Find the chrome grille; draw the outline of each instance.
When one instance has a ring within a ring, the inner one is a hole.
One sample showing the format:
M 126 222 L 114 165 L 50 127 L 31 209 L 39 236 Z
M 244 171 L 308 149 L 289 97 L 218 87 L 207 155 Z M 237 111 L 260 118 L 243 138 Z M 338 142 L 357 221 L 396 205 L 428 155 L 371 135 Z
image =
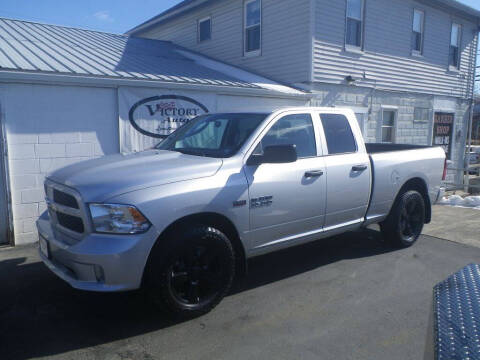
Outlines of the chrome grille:
M 86 220 L 84 207 L 79 194 L 70 188 L 54 182 L 47 179 L 45 183 L 46 200 L 50 217 L 50 221 L 53 227 L 67 235 L 73 241 L 68 240 L 69 243 L 75 242 L 81 238 L 85 231 Z

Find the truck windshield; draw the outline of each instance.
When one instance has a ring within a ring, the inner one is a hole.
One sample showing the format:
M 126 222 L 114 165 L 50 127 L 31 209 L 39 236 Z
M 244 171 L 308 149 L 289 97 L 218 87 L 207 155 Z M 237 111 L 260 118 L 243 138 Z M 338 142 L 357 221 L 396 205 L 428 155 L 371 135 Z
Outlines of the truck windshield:
M 267 116 L 267 114 L 249 113 L 239 113 L 237 114 L 209 114 L 200 116 L 193 119 L 183 126 L 171 134 L 156 146 L 156 149 L 175 151 L 187 154 L 194 155 L 221 158 L 232 157 L 240 148 L 252 133 Z

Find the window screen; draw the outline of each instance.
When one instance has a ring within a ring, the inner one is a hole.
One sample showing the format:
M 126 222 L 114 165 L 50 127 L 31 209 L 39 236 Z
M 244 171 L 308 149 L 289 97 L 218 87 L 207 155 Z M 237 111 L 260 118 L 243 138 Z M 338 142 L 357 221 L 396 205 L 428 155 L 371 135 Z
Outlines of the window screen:
M 327 143 L 328 151 L 330 155 L 335 154 L 349 153 L 356 152 L 356 143 L 350 126 L 348 120 L 344 115 L 338 114 L 322 114 L 320 115 Z
M 255 153 L 261 153 L 262 149 L 267 146 L 278 145 L 295 145 L 298 158 L 312 157 L 317 155 L 314 131 L 312 120 L 310 114 L 296 114 L 285 116 L 277 121 L 267 133 L 255 151 Z

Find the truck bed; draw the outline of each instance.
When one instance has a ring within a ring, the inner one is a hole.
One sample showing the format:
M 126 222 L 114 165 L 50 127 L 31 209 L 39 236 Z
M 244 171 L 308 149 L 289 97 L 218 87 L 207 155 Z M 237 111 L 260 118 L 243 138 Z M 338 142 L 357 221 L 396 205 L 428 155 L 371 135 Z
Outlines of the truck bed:
M 433 202 L 441 184 L 442 170 L 445 157 L 444 150 L 440 147 L 436 147 L 420 145 L 398 144 L 368 143 L 365 146 L 370 159 L 372 171 L 372 189 L 369 206 L 367 212 L 366 223 L 377 222 L 383 220 L 388 213 L 398 192 L 407 179 L 417 178 L 421 179 L 424 183 L 429 185 L 429 196 L 432 202 Z

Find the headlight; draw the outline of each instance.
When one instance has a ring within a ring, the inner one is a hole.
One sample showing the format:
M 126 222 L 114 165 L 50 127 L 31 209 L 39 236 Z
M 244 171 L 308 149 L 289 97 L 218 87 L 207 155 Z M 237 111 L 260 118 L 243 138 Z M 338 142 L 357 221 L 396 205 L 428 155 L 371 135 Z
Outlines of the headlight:
M 151 224 L 134 206 L 119 204 L 89 204 L 90 211 L 93 223 L 94 231 L 103 233 L 130 234 L 141 233 L 147 231 Z

